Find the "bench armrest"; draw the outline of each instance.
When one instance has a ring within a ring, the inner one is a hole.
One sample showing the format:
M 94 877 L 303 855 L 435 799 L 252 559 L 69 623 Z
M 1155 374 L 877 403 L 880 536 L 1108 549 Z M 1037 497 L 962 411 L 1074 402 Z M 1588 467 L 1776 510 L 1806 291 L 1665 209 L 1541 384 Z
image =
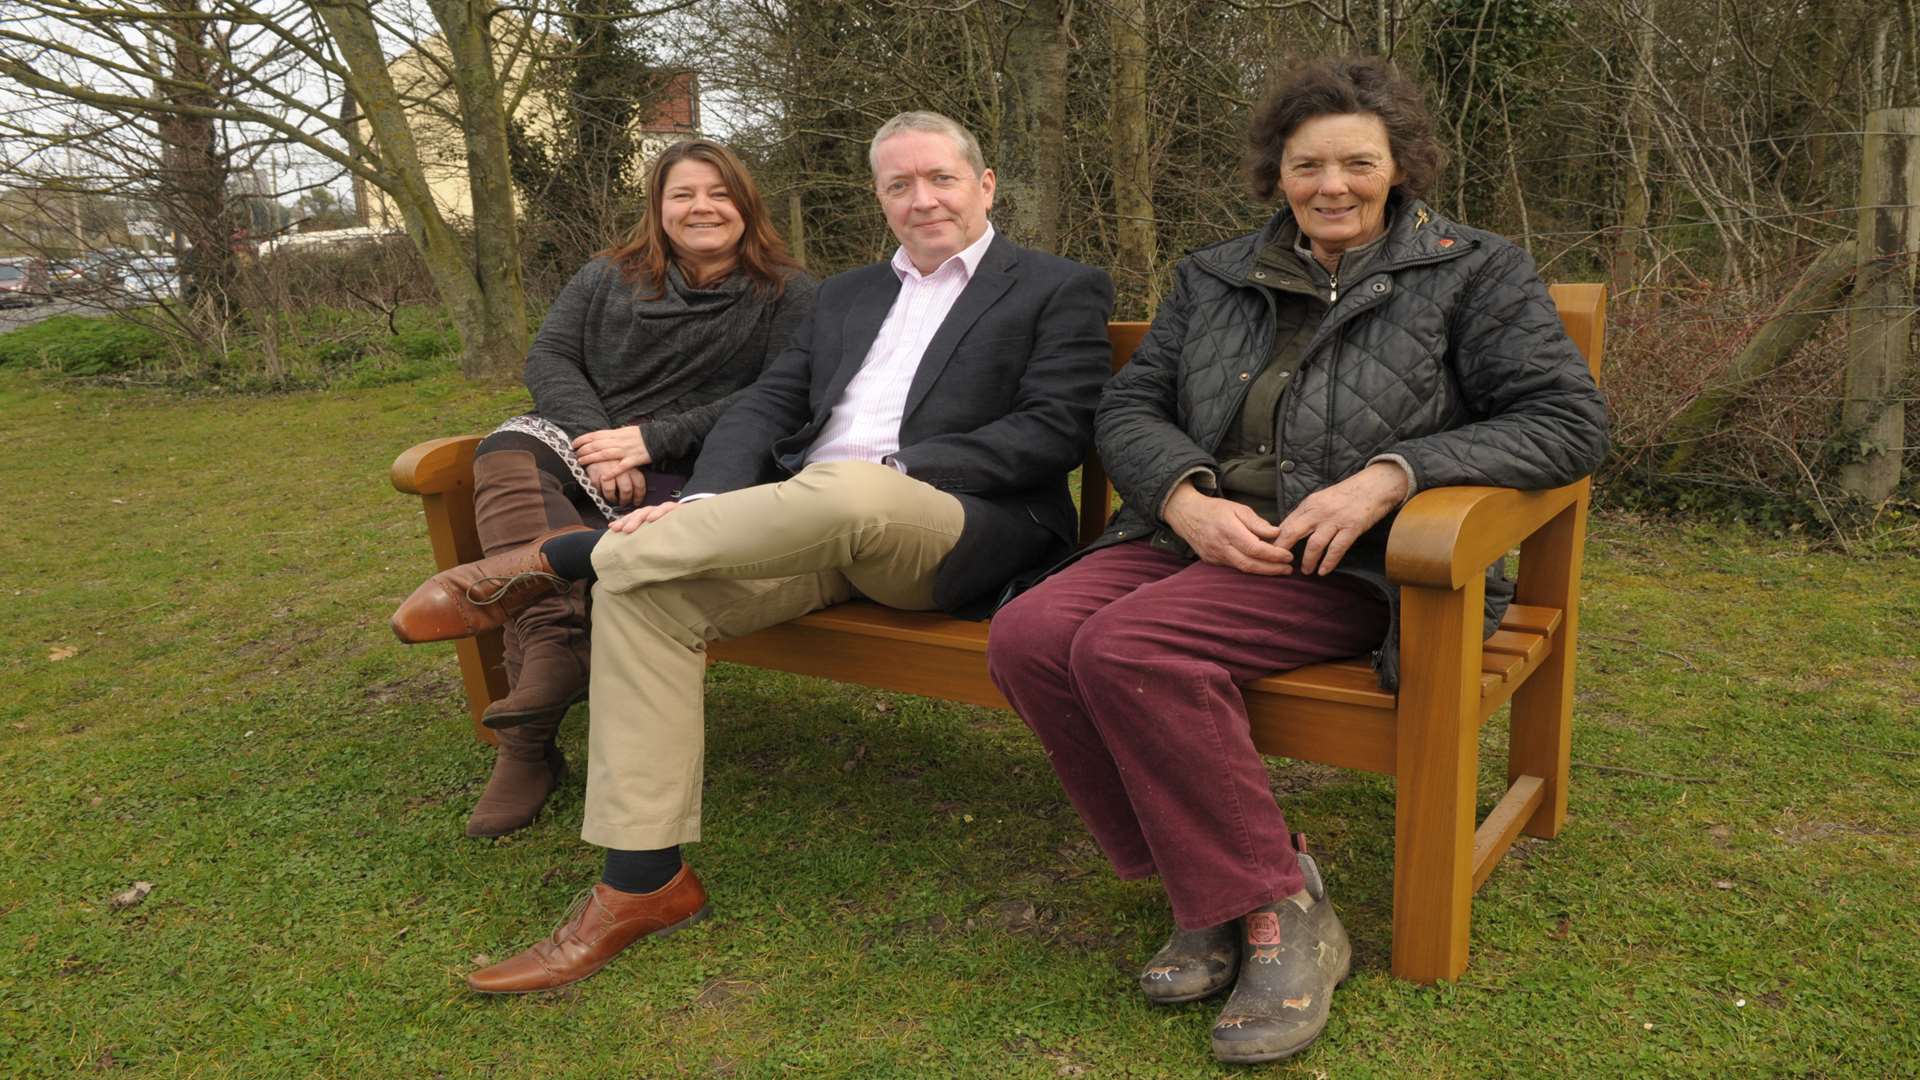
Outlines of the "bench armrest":
M 391 480 L 395 488 L 403 493 L 422 495 L 444 494 L 471 478 L 471 465 L 475 450 L 481 440 L 481 436 L 457 436 L 430 440 L 411 447 L 396 459 L 391 469 Z
M 1540 491 L 1523 491 L 1507 488 L 1468 486 L 1434 488 L 1417 494 L 1400 512 L 1390 533 L 1387 555 L 1387 574 L 1392 583 L 1452 590 L 1463 586 L 1568 508 L 1586 499 L 1590 481 L 1584 478 L 1571 485 Z

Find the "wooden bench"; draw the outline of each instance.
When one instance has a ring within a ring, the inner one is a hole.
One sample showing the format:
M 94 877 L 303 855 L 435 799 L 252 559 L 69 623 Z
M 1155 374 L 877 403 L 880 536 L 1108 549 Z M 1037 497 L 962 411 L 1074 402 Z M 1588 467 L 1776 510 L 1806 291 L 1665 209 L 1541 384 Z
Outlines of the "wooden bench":
M 1245 690 L 1256 744 L 1261 752 L 1390 775 L 1396 778 L 1392 972 L 1421 983 L 1458 977 L 1467 964 L 1471 899 L 1518 834 L 1554 837 L 1566 818 L 1578 590 L 1589 500 L 1586 480 L 1547 492 L 1461 486 L 1421 492 L 1403 508 L 1390 534 L 1387 573 L 1401 591 L 1401 686 L 1397 695 L 1380 690 L 1365 660 L 1323 664 L 1260 680 Z M 985 660 L 987 625 L 855 601 L 709 648 L 711 658 L 978 705 L 1008 707 L 988 677 Z M 422 498 L 436 563 L 441 569 L 482 556 L 473 527 L 471 463 L 478 437 L 426 441 L 402 454 L 391 469 L 395 488 Z M 1478 734 L 1486 719 L 1511 702 L 1508 791 L 1475 828 Z M 494 740 L 478 719 L 488 703 L 507 692 L 499 634 L 455 643 L 477 737 Z M 1597 375 L 1603 343 L 1604 287 L 1563 284 L 1552 289 L 1563 323 Z M 1484 570 L 1517 547 L 1520 552 L 1516 597 L 1498 632 L 1482 640 Z M 1102 532 L 1112 491 L 1100 462 L 1090 454 L 1083 470 L 1081 542 Z M 1129 359 L 1147 329 L 1145 323 L 1114 323 L 1110 329 L 1115 369 Z

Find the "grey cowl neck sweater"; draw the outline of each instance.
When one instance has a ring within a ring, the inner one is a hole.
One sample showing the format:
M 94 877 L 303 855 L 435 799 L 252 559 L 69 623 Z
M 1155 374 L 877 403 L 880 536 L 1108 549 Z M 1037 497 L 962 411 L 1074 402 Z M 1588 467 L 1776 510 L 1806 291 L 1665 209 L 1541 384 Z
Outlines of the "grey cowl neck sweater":
M 770 298 L 739 270 L 711 286 L 692 287 L 677 267 L 670 264 L 663 296 L 643 299 L 652 289 L 644 282 L 637 288 L 622 280 L 618 267 L 598 257 L 577 272 L 554 301 L 529 352 L 523 379 L 533 396 L 535 413 L 576 436 L 592 430 L 638 424 L 656 463 L 691 458 L 718 417 L 779 352 L 811 307 L 816 282 L 803 272 L 790 272 L 782 296 Z

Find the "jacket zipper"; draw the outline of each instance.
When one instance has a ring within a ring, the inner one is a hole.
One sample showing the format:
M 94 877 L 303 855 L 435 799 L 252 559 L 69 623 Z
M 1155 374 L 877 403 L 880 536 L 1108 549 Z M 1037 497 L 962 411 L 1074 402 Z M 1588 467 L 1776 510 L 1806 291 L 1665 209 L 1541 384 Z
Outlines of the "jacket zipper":
M 1369 309 L 1372 303 L 1363 300 L 1357 305 L 1353 305 L 1335 321 L 1331 319 L 1320 328 L 1315 340 L 1310 342 L 1303 354 L 1302 367 L 1311 359 L 1320 347 L 1355 317 Z M 1469 243 L 1460 250 L 1448 252 L 1442 255 L 1398 263 L 1391 266 L 1369 269 L 1365 277 L 1370 278 L 1383 274 L 1390 276 L 1402 270 L 1438 264 L 1461 257 L 1477 247 L 1477 243 Z M 1330 280 L 1334 281 L 1333 295 L 1337 296 L 1337 280 L 1330 274 Z

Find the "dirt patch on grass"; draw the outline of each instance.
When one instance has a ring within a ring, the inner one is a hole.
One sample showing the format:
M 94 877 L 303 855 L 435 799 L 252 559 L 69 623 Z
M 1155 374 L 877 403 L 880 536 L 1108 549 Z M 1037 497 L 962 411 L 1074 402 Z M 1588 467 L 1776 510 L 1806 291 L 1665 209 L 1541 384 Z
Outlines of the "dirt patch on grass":
M 1311 762 L 1288 760 L 1270 760 L 1268 764 L 1268 772 L 1277 795 L 1298 795 L 1313 792 L 1340 784 L 1349 778 L 1345 772 L 1334 767 Z
M 1799 845 L 1825 841 L 1844 836 L 1895 837 L 1912 837 L 1914 833 L 1881 829 L 1857 823 L 1824 821 L 1795 821 L 1773 829 L 1774 834 L 1790 844 Z
M 1052 1075 L 1064 1077 L 1093 1075 L 1093 1066 L 1087 1060 L 1062 1049 L 1046 1047 L 1030 1037 L 1022 1036 L 1002 1043 L 1003 1047 L 1011 1057 L 1042 1060 L 1052 1064 Z
M 422 672 L 386 681 L 369 688 L 366 692 L 366 703 L 372 707 L 398 704 L 425 704 L 443 700 L 456 690 L 455 681 L 450 673 Z
M 690 1010 L 714 1010 L 738 1007 L 751 1001 L 765 989 L 763 985 L 747 980 L 721 976 L 714 978 L 705 983 L 686 1008 Z

